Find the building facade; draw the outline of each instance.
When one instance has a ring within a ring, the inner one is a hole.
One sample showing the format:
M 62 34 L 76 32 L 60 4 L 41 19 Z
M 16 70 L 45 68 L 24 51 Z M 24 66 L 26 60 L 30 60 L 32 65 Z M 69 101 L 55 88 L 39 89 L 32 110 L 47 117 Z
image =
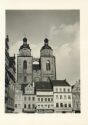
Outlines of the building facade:
M 73 112 L 78 113 L 82 112 L 80 110 L 80 80 L 76 82 L 72 87 L 72 93 L 73 97 L 72 95 L 73 99 Z
M 9 55 L 9 46 L 8 42 L 9 44 L 9 39 L 7 35 L 5 42 L 6 46 L 5 47 L 5 112 L 7 113 L 11 112 L 10 113 L 14 111 L 14 105 L 15 91 L 14 92 L 15 88 L 15 72 L 16 74 L 15 67 L 15 56 L 11 57 Z
M 51 83 L 49 82 L 43 81 L 39 81 L 41 82 L 37 82 L 36 85 L 36 112 L 42 113 L 40 112 L 45 113 L 52 112 L 50 113 L 54 112 L 54 107 L 53 92 L 53 87 Z
M 62 113 L 68 112 L 72 112 L 73 105 L 72 102 L 72 92 L 71 87 L 67 82 L 66 80 L 56 80 L 52 81 L 53 85 L 54 99 L 54 111 L 57 112 L 64 112 Z

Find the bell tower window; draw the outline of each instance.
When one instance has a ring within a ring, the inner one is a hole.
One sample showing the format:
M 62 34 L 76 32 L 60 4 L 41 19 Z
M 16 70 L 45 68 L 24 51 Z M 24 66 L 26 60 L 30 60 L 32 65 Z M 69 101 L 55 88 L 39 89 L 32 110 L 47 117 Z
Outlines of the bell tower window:
M 23 69 L 27 69 L 27 62 L 28 61 L 24 60 L 23 65 Z
M 51 61 L 47 60 L 46 65 L 46 70 L 49 71 L 50 69 L 50 62 Z

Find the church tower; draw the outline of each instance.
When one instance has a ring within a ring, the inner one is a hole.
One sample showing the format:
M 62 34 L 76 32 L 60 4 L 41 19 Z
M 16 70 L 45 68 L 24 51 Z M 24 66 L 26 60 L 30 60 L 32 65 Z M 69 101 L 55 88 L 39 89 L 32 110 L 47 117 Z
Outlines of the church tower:
M 49 79 L 54 80 L 56 79 L 56 67 L 55 56 L 53 54 L 53 50 L 49 45 L 49 41 L 46 37 L 44 41 L 44 46 L 41 48 L 40 53 L 41 67 L 41 75 L 42 81 L 48 81 Z
M 24 85 L 30 84 L 32 86 L 33 81 L 32 80 L 33 73 L 32 72 L 32 67 L 33 57 L 31 55 L 31 50 L 29 44 L 27 44 L 27 38 L 23 38 L 23 45 L 20 47 L 18 56 L 17 57 L 17 83 L 22 86 L 19 87 L 23 86 L 22 85 L 26 86 Z

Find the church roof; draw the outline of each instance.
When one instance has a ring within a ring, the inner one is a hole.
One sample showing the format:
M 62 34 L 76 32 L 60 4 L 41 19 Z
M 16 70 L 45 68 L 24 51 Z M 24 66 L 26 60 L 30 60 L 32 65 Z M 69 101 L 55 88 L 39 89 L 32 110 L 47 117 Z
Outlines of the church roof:
M 70 84 L 65 80 L 67 79 L 63 80 L 52 80 L 53 87 L 54 86 L 70 86 Z
M 40 82 L 36 82 L 36 91 L 53 91 L 53 87 L 51 83 L 52 82 L 41 81 Z
M 52 49 L 49 45 L 45 45 L 41 48 L 40 52 L 41 51 L 44 49 L 51 49 L 52 51 Z
M 30 48 L 29 44 L 24 44 L 19 48 L 21 49 L 25 48 L 30 49 Z
M 44 41 L 44 46 L 42 47 L 40 51 L 42 51 L 44 49 L 51 49 L 52 51 L 52 48 L 48 45 L 48 41 L 49 41 L 46 37 Z
M 19 50 L 25 48 L 30 49 L 29 43 L 28 45 L 27 42 L 27 38 L 25 36 L 23 39 L 23 44 L 20 48 Z

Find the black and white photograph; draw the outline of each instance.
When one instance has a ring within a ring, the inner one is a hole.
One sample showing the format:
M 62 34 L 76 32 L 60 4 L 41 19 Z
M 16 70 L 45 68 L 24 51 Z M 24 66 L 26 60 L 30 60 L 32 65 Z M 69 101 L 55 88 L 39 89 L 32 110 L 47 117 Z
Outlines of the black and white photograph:
M 63 10 L 57 9 L 59 10 L 5 10 L 5 103 L 5 113 L 43 113 L 41 114 L 48 113 L 81 113 L 81 91 L 80 87 L 81 83 L 80 76 L 80 9 L 61 9 Z

